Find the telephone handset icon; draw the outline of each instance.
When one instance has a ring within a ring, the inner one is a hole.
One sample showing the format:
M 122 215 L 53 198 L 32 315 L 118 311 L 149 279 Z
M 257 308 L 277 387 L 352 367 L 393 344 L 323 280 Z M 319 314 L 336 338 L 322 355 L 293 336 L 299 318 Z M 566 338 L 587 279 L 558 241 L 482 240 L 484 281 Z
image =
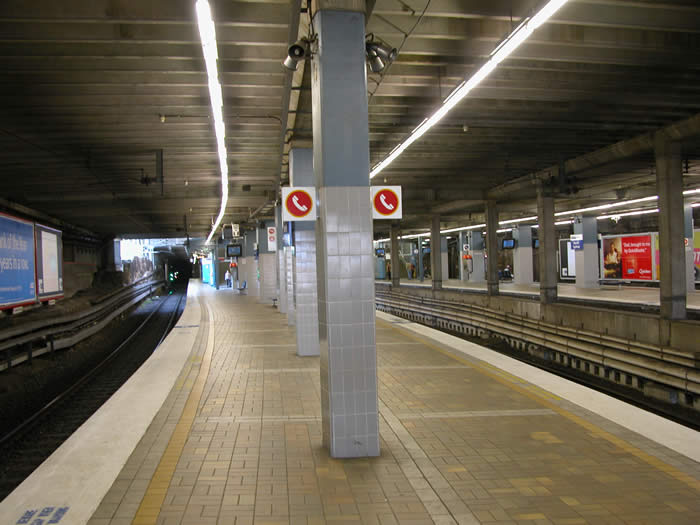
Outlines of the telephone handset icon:
M 300 204 L 297 196 L 293 194 L 292 199 L 292 201 L 296 208 L 303 212 L 307 212 L 308 210 L 308 206 Z
M 381 203 L 389 210 L 393 210 L 395 206 L 387 202 L 384 194 L 380 194 L 379 198 L 380 198 Z

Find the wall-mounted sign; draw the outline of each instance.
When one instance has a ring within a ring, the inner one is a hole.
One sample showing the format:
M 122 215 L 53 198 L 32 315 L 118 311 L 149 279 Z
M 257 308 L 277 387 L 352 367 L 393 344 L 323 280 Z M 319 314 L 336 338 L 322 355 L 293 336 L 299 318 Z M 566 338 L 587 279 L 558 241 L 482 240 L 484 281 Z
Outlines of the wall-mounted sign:
M 0 214 L 0 307 L 10 307 L 34 302 L 36 298 L 35 275 L 35 261 L 34 224 L 23 220 Z
M 282 221 L 316 221 L 316 211 L 315 207 L 316 195 L 314 187 L 286 187 L 282 189 L 282 200 L 283 204 L 282 217 Z
M 36 255 L 37 295 L 42 299 L 55 299 L 63 296 L 63 271 L 62 264 L 63 260 L 62 251 L 62 232 L 46 226 L 36 224 L 35 228 L 36 238 Z
M 627 280 L 640 280 L 649 281 L 654 280 L 652 260 L 652 234 L 639 234 L 637 235 L 606 236 L 602 237 L 601 274 L 604 279 Z
M 401 186 L 371 186 L 371 195 L 373 210 L 373 219 L 402 219 L 402 209 Z
M 571 246 L 571 248 L 576 251 L 583 250 L 583 240 L 572 240 L 571 242 L 570 240 Z
M 273 252 L 277 250 L 277 240 L 276 227 L 267 227 L 268 250 Z

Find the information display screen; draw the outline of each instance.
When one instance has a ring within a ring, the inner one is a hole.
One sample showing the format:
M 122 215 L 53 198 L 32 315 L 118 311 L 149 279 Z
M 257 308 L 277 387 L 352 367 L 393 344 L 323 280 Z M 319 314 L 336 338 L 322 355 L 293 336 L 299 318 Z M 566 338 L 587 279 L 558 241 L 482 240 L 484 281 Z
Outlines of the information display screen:
M 240 245 L 227 245 L 226 249 L 226 253 L 227 257 L 238 257 L 242 255 L 242 246 Z

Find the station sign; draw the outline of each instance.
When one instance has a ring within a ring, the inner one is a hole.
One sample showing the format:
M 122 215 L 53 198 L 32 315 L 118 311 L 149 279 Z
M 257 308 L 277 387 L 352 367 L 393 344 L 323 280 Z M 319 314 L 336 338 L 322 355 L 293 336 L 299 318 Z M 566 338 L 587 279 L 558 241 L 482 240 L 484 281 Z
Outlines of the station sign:
M 282 217 L 283 221 L 316 221 L 316 192 L 315 187 L 284 187 L 282 190 L 282 204 L 283 202 Z
M 402 201 L 401 186 L 371 186 L 371 193 L 373 219 L 402 219 Z
M 277 249 L 277 236 L 276 227 L 267 227 L 268 250 L 268 251 L 275 252 Z
M 583 241 L 581 240 L 572 240 L 571 243 L 571 247 L 574 251 L 578 251 L 583 250 Z

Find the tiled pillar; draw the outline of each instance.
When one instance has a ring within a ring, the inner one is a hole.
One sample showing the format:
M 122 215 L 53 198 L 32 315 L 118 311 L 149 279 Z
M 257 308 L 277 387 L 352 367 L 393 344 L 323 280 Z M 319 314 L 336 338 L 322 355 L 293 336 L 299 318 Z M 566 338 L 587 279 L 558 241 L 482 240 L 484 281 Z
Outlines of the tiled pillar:
M 526 285 L 533 283 L 533 265 L 532 242 L 532 231 L 530 225 L 519 225 L 514 231 L 514 238 L 517 239 L 517 245 L 514 251 L 514 283 Z
M 312 59 L 312 85 L 314 173 L 319 195 L 319 219 L 317 223 L 317 261 L 319 306 L 322 425 L 323 442 L 335 458 L 379 456 L 378 410 L 375 329 L 373 238 L 369 182 L 369 151 L 365 59 L 365 12 L 338 9 L 351 9 L 357 2 L 341 0 L 318 0 L 313 25 L 318 34 L 318 48 Z
M 585 216 L 583 217 L 577 217 L 574 226 L 574 233 L 583 235 L 583 249 L 577 250 L 575 255 L 576 279 L 576 288 L 599 288 L 599 255 L 597 233 L 597 219 L 593 216 Z
M 537 189 L 537 202 L 539 227 L 538 231 L 539 247 L 538 251 L 540 279 L 540 302 L 545 304 L 557 301 L 557 285 L 556 236 L 554 213 L 554 199 L 550 192 L 540 184 Z
M 294 245 L 285 247 L 285 258 L 287 297 L 287 311 L 288 325 L 292 326 L 296 324 L 296 304 L 294 280 L 295 261 Z
M 295 270 L 294 279 L 297 345 L 297 355 L 302 356 L 318 356 L 320 352 L 319 343 L 318 308 L 316 262 L 316 250 L 315 221 L 299 221 L 294 224 Z M 314 186 L 313 163 L 313 150 L 309 148 L 291 148 L 290 153 L 290 186 Z
M 472 257 L 472 266 L 473 270 L 469 277 L 469 282 L 480 283 L 484 283 L 486 274 L 484 250 L 484 238 L 481 231 L 470 231 L 468 234 L 469 244 Z
M 680 143 L 671 141 L 657 132 L 655 139 L 655 147 L 657 186 L 659 209 L 660 290 L 660 314 L 663 319 L 685 319 L 687 294 L 685 249 L 684 244 L 685 229 L 683 191 L 683 175 Z
M 499 295 L 498 263 L 498 241 L 497 237 L 498 221 L 498 213 L 496 201 L 489 200 L 486 204 L 486 210 L 487 250 L 487 291 L 488 295 Z
M 686 272 L 686 287 L 688 292 L 693 292 L 695 289 L 695 278 L 694 245 L 694 232 L 693 209 L 690 203 L 685 203 L 684 208 L 684 235 L 688 242 L 685 246 Z
M 287 295 L 286 272 L 286 259 L 284 251 L 284 241 L 281 203 L 275 208 L 275 219 L 277 231 L 277 250 L 276 254 L 277 260 L 277 272 L 278 270 L 277 282 L 279 298 L 279 312 L 283 314 L 287 314 Z
M 433 215 L 431 222 L 431 247 L 430 258 L 431 264 L 432 286 L 432 290 L 440 290 L 442 287 L 442 254 L 440 228 L 440 215 Z
M 392 224 L 391 227 L 390 237 L 391 243 L 391 267 L 392 271 L 391 276 L 392 288 L 397 288 L 400 286 L 401 266 L 399 251 L 399 224 Z

